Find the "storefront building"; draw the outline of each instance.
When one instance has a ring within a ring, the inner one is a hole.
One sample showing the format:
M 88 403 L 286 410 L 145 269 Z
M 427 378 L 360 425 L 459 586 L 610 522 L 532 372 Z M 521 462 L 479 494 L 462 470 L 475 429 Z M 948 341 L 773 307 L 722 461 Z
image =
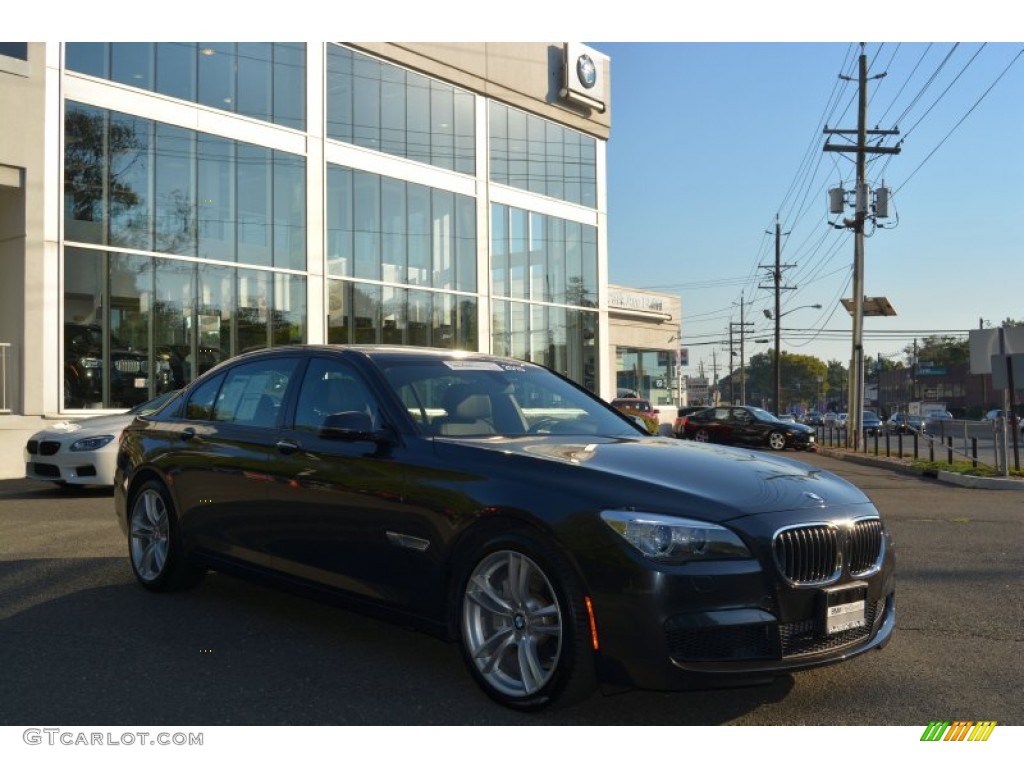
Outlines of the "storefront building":
M 681 325 L 681 301 L 680 296 L 609 284 L 607 296 L 609 319 L 609 336 L 613 353 L 614 377 L 617 395 L 647 398 L 656 406 L 685 405 L 686 399 L 685 371 L 687 362 L 684 351 L 679 345 Z
M 0 248 L 0 337 L 4 383 L 0 412 L 13 416 L 49 417 L 126 408 L 186 383 L 223 359 L 260 347 L 299 343 L 385 343 L 486 351 L 547 364 L 604 397 L 615 395 L 608 350 L 605 146 L 610 130 L 609 61 L 595 50 L 561 43 L 358 44 L 244 43 L 4 43 L 0 56 Z

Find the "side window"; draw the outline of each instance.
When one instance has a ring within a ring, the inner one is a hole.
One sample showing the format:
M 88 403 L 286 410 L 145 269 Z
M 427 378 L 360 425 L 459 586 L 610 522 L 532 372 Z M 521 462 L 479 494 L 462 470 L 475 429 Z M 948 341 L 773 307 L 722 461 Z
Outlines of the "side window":
M 370 417 L 373 429 L 380 428 L 381 422 L 378 401 L 358 373 L 347 363 L 339 359 L 316 357 L 311 360 L 304 377 L 299 395 L 294 425 L 296 429 L 317 432 L 327 415 L 345 412 L 362 412 Z
M 192 393 L 185 410 L 185 418 L 191 420 L 211 420 L 213 416 L 213 405 L 224 378 L 223 376 L 217 376 L 205 382 Z
M 298 358 L 276 358 L 240 365 L 229 370 L 226 375 L 226 379 L 217 397 L 213 411 L 213 420 L 258 427 L 273 427 L 279 424 L 281 407 L 289 380 L 298 363 Z

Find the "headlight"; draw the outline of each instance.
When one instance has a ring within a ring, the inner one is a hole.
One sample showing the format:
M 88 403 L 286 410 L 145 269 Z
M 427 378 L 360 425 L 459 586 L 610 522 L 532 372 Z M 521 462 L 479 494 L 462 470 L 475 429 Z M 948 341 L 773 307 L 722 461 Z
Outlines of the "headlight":
M 601 519 L 646 557 L 659 562 L 679 563 L 697 560 L 710 560 L 732 558 L 747 558 L 751 556 L 746 546 L 734 533 L 723 527 L 711 523 L 666 515 L 650 514 L 636 511 L 606 510 L 601 512 Z
M 100 435 L 79 440 L 72 444 L 69 450 L 76 452 L 97 450 L 103 447 L 115 439 L 115 435 Z

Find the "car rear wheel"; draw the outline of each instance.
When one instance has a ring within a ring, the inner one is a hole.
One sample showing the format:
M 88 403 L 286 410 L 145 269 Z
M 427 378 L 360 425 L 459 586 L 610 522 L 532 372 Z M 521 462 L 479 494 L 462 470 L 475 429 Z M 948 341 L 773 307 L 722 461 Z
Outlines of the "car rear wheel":
M 694 434 L 694 440 L 698 442 L 710 442 L 710 436 L 707 430 L 703 428 L 699 428 Z
M 205 571 L 187 558 L 184 552 L 173 504 L 165 487 L 159 481 L 151 480 L 141 485 L 134 493 L 129 503 L 129 554 L 133 571 L 138 581 L 147 589 L 160 592 L 177 590 L 194 586 L 202 580 Z
M 556 703 L 563 706 L 586 698 L 596 688 L 590 619 L 584 594 L 574 573 L 563 557 L 525 534 L 507 534 L 492 540 L 476 551 L 460 592 L 460 630 L 465 661 L 474 679 L 491 698 L 508 707 L 525 711 L 538 710 Z
M 768 446 L 775 451 L 780 451 L 784 449 L 786 445 L 785 435 L 781 432 L 777 431 L 772 431 L 768 437 Z

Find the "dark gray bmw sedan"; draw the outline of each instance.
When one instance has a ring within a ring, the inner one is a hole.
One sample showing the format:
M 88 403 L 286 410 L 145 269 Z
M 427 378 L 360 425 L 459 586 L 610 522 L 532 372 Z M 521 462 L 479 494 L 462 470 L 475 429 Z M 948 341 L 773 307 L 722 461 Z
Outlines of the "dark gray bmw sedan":
M 345 605 L 419 627 L 460 644 L 469 672 L 489 697 L 524 711 L 581 700 L 602 683 L 668 690 L 759 682 L 800 669 L 837 662 L 886 645 L 895 628 L 894 547 L 878 511 L 860 491 L 834 475 L 775 454 L 646 435 L 632 420 L 568 379 L 535 364 L 481 354 L 405 347 L 294 346 L 249 353 L 224 362 L 192 383 L 168 409 L 136 420 L 124 431 L 116 463 L 115 504 L 134 574 L 145 588 L 160 591 L 196 586 L 210 568 L 340 599 Z

